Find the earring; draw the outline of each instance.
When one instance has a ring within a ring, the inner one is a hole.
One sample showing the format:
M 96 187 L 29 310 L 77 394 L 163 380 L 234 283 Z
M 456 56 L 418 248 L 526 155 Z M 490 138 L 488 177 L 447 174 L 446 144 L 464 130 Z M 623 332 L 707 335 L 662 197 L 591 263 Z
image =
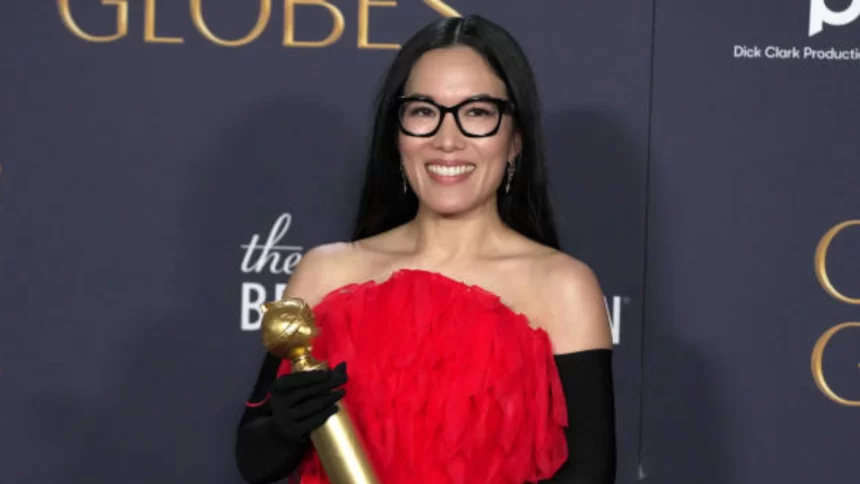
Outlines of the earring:
M 407 193 L 407 182 L 405 172 L 402 163 L 400 164 L 400 168 L 402 179 L 402 185 L 403 193 Z
M 509 193 L 510 191 L 512 180 L 514 173 L 514 164 L 515 163 L 512 162 L 508 163 L 507 172 L 507 182 L 505 190 L 506 193 Z

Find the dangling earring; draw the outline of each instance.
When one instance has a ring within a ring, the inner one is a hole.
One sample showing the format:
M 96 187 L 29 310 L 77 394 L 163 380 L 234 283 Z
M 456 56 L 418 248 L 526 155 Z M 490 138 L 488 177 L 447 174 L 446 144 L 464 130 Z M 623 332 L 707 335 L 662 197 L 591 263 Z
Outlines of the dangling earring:
M 400 164 L 400 168 L 402 179 L 402 183 L 403 193 L 407 193 L 407 182 L 405 172 L 402 163 Z
M 507 182 L 505 190 L 506 193 L 509 193 L 510 191 L 512 180 L 514 173 L 514 164 L 515 163 L 512 162 L 508 163 L 507 172 Z

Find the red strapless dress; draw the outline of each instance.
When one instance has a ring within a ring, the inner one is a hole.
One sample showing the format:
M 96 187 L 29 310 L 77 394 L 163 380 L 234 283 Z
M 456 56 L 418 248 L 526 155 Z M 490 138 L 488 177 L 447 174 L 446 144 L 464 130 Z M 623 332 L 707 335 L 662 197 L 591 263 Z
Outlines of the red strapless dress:
M 329 293 L 314 309 L 320 331 L 311 352 L 332 367 L 346 360 L 349 379 L 344 400 L 356 427 L 362 435 L 382 484 L 419 483 L 492 484 L 534 482 L 551 477 L 568 457 L 563 429 L 567 424 L 566 404 L 547 333 L 531 327 L 525 316 L 513 312 L 492 293 L 426 270 L 400 270 L 383 283 L 372 281 L 349 285 Z M 325 484 L 329 483 L 316 453 L 311 450 L 299 469 L 302 484 Z M 288 362 L 281 365 L 278 375 L 290 372 Z

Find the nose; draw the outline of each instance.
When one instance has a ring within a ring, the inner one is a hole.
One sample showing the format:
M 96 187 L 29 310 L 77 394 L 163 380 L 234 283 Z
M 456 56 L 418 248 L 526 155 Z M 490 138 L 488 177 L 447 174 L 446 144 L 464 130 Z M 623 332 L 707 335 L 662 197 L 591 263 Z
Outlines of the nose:
M 441 125 L 434 138 L 434 143 L 437 148 L 446 151 L 450 151 L 461 148 L 464 142 L 462 134 L 457 124 L 453 113 L 445 113 L 442 119 Z

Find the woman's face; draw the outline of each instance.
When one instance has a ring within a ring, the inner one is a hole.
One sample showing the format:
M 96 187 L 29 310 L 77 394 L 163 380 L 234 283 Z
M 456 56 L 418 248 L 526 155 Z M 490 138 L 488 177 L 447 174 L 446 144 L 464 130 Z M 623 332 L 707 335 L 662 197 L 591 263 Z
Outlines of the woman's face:
M 498 126 L 496 133 L 483 137 L 469 137 L 461 131 L 452 113 L 443 114 L 432 102 L 445 107 L 455 106 L 471 98 L 484 97 L 510 101 L 503 83 L 479 54 L 467 47 L 432 50 L 423 55 L 414 66 L 404 88 L 404 96 L 425 98 L 431 102 L 416 100 L 401 104 L 400 118 L 405 128 L 417 134 L 434 134 L 425 137 L 411 136 L 400 130 L 398 140 L 403 167 L 411 188 L 425 207 L 445 215 L 453 215 L 470 211 L 493 200 L 499 185 L 506 182 L 506 165 L 514 160 L 520 149 L 520 139 L 511 116 L 504 111 L 504 107 L 485 100 L 464 105 L 457 111 L 464 129 L 471 134 L 487 134 Z M 442 121 L 435 133 L 431 130 L 438 125 L 441 116 Z

